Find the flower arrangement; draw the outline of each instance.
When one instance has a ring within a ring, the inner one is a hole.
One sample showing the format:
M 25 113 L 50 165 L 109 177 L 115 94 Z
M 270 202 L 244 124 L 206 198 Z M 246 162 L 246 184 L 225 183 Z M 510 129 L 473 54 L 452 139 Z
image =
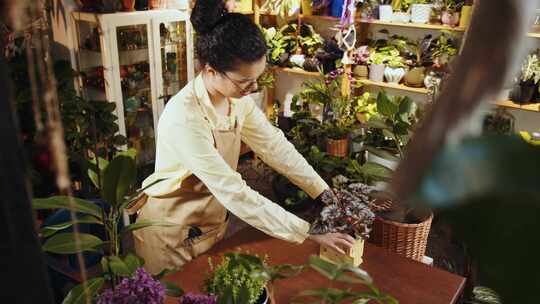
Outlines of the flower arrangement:
M 155 279 L 141 267 L 136 270 L 132 277 L 127 278 L 123 278 L 121 282 L 114 289 L 110 288 L 103 291 L 97 298 L 97 304 L 159 304 L 163 303 L 165 296 L 165 286 L 159 281 Z

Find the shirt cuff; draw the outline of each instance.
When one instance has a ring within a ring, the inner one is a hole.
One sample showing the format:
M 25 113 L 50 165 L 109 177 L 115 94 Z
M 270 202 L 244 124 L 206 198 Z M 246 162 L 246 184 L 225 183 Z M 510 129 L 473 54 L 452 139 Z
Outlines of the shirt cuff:
M 307 222 L 299 218 L 300 222 L 298 228 L 296 232 L 292 237 L 291 241 L 300 244 L 304 242 L 307 238 L 309 235 L 310 224 Z
M 302 189 L 313 199 L 315 199 L 321 195 L 325 190 L 329 188 L 328 184 L 319 176 L 318 176 L 310 182 L 309 186 L 305 189 Z

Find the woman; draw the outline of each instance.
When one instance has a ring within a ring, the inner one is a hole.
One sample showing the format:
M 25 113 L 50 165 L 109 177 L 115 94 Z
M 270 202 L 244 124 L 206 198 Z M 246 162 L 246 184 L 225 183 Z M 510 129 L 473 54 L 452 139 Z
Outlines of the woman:
M 314 199 L 329 187 L 287 140 L 281 131 L 273 127 L 248 95 L 257 89 L 257 79 L 265 70 L 267 50 L 264 37 L 258 27 L 246 16 L 226 12 L 224 0 L 198 0 L 192 12 L 191 21 L 198 35 L 196 41 L 196 52 L 203 69 L 198 76 L 169 101 L 160 118 L 157 133 L 156 171 L 144 181 L 143 185 L 155 184 L 144 190 L 148 198 L 139 213 L 138 220 L 156 219 L 179 224 L 171 227 L 149 227 L 135 232 L 135 247 L 138 254 L 145 259 L 147 270 L 155 274 L 165 268 L 174 269 L 206 251 L 223 238 L 228 222 L 228 211 L 260 230 L 274 237 L 293 242 L 301 243 L 307 238 L 342 251 L 341 247 L 351 248 L 353 240 L 349 235 L 334 233 L 319 235 L 309 235 L 309 224 L 275 204 L 248 187 L 236 170 L 242 140 L 265 162 L 303 189 Z

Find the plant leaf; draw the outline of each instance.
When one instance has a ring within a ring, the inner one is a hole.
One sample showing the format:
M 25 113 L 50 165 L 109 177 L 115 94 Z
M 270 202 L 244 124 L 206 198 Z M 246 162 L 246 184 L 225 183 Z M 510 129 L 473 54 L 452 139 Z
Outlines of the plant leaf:
M 100 180 L 103 183 L 103 171 L 109 164 L 108 160 L 105 159 L 100 157 L 97 158 L 99 162 L 99 168 L 98 170 L 98 165 L 96 164 L 96 160 L 95 156 L 91 156 L 89 160 L 88 171 L 87 173 L 89 178 L 97 189 L 101 189 L 101 185 L 99 183 Z M 98 171 L 100 175 L 100 179 L 99 181 L 98 178 Z
M 171 275 L 178 272 L 180 270 L 176 269 L 172 269 L 174 270 L 168 269 L 164 269 L 156 275 L 153 277 L 159 280 L 166 276 Z
M 124 200 L 121 204 L 119 208 L 120 211 L 124 210 L 124 209 L 129 207 L 129 206 L 132 202 L 134 200 L 143 192 L 147 189 L 156 184 L 164 180 L 166 180 L 169 178 L 162 178 L 164 179 L 159 179 L 153 182 L 138 190 L 128 198 Z
M 107 202 L 113 206 L 115 206 L 123 201 L 124 197 L 135 182 L 136 178 L 136 165 L 134 159 L 125 155 L 119 155 L 114 158 L 107 167 L 104 172 L 102 195 Z
M 377 111 L 384 116 L 388 118 L 392 118 L 398 111 L 399 109 L 397 105 L 391 101 L 387 94 L 384 92 L 380 92 L 377 97 Z
M 157 220 L 138 220 L 138 221 L 123 228 L 125 229 L 121 232 L 126 233 L 130 231 L 134 231 L 140 229 L 151 226 L 170 227 L 174 226 L 178 226 L 180 224 Z
M 160 281 L 165 287 L 165 291 L 167 296 L 174 297 L 181 297 L 184 293 L 184 291 L 178 286 L 174 283 L 169 281 Z
M 116 256 L 109 256 L 108 259 L 108 263 L 110 268 L 113 273 L 120 276 L 127 277 L 131 276 L 134 273 L 130 271 L 130 270 L 126 263 L 123 260 Z
M 396 161 L 400 161 L 399 157 L 398 157 L 394 155 L 388 151 L 383 149 L 380 149 L 372 147 L 367 147 L 366 149 L 368 152 L 385 159 L 387 160 Z
M 399 105 L 399 109 L 398 116 L 402 122 L 404 122 L 408 124 L 410 123 L 410 117 L 415 115 L 414 114 L 416 113 L 417 109 L 417 105 L 410 97 L 406 96 L 402 100 Z
M 380 180 L 388 180 L 392 176 L 393 172 L 392 170 L 380 164 L 371 162 L 367 162 L 362 166 L 360 171 L 365 175 L 372 179 L 379 181 Z
M 69 197 L 65 196 L 55 196 L 47 198 L 36 198 L 32 200 L 32 205 L 33 209 L 39 210 L 44 209 L 66 209 L 74 211 L 92 215 L 102 220 L 102 209 L 97 205 L 92 202 L 77 198 L 73 197 L 73 206 L 72 208 L 69 202 Z
M 49 238 L 42 247 L 43 250 L 48 252 L 62 254 L 71 254 L 76 253 L 80 251 L 96 251 L 96 247 L 102 246 L 103 241 L 94 235 L 83 233 L 78 234 L 80 241 L 80 250 L 76 249 L 75 237 L 75 233 L 59 233 Z
M 53 225 L 46 226 L 41 229 L 41 235 L 46 238 L 47 238 L 60 231 L 66 229 L 70 227 L 75 223 L 82 224 L 80 223 L 89 224 L 99 224 L 103 225 L 103 222 L 93 216 L 88 216 L 88 215 L 80 218 L 74 221 L 71 221 Z
M 124 259 L 124 263 L 125 263 L 130 273 L 134 273 L 136 269 L 142 267 L 144 264 L 144 260 L 141 258 L 133 254 L 129 253 Z
M 93 278 L 82 284 L 76 286 L 72 289 L 70 291 L 66 297 L 61 304 L 86 304 L 86 297 L 93 299 L 96 293 L 101 289 L 105 282 L 104 278 L 100 277 L 96 278 Z M 87 291 L 85 293 L 85 286 Z

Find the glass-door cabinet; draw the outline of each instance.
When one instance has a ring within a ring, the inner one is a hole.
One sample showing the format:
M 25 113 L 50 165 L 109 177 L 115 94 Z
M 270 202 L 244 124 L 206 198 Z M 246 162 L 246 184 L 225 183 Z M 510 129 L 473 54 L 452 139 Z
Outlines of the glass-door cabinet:
M 166 103 L 194 77 L 191 30 L 188 12 L 179 10 L 152 10 L 109 14 L 97 14 L 77 12 L 72 12 L 72 48 L 71 57 L 73 69 L 80 72 L 77 81 L 77 86 L 82 96 L 92 100 L 101 100 L 115 103 L 120 133 L 128 138 L 128 147 L 136 148 L 138 166 L 153 167 L 155 155 L 155 132 L 159 117 Z

